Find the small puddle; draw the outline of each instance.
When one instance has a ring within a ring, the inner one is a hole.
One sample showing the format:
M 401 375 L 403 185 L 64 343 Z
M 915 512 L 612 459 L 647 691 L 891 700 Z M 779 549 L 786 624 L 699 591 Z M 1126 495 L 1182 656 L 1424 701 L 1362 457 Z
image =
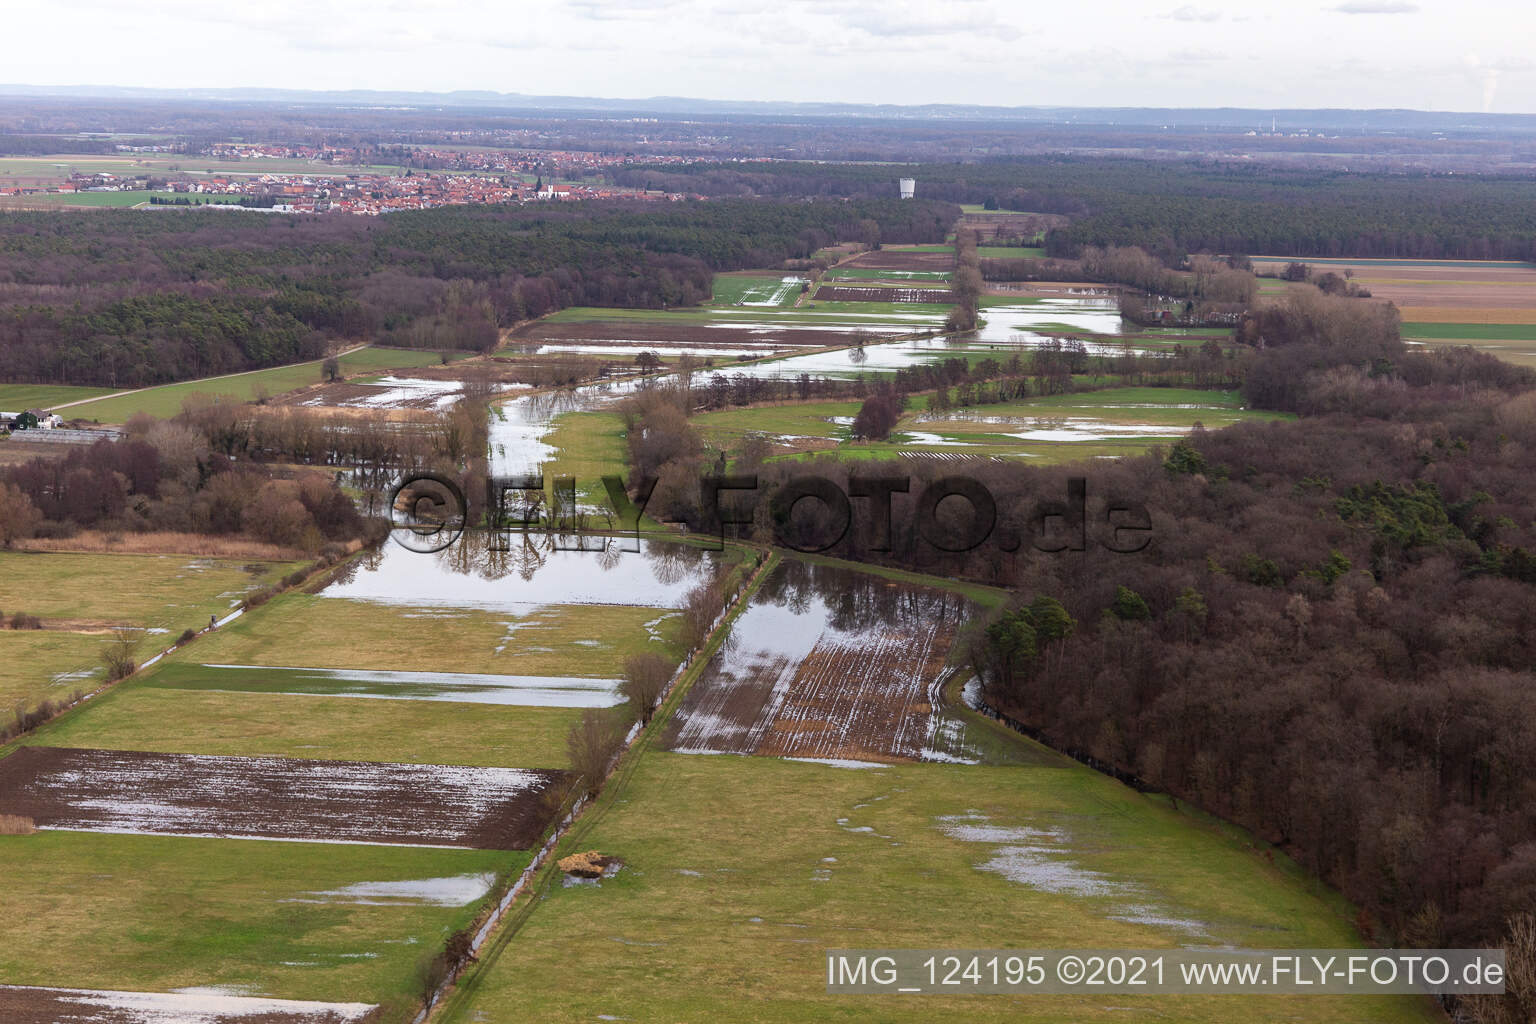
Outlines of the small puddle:
M 386 882 L 364 882 L 332 890 L 307 892 L 301 897 L 280 901 L 290 903 L 345 904 L 363 906 L 392 906 L 419 905 L 443 907 L 461 907 L 477 902 L 488 894 L 495 881 L 493 872 L 448 877 Z M 373 957 L 377 954 L 347 954 L 354 957 Z
M 1012 882 L 1054 895 L 1117 901 L 1104 908 L 1107 919 L 1171 930 L 1193 937 L 1209 937 L 1208 924 L 1180 915 L 1170 908 L 1145 901 L 1146 887 L 1086 867 L 1074 860 L 1074 836 L 1065 827 L 1005 826 L 993 824 L 988 816 L 970 809 L 966 813 L 936 818 L 941 831 L 957 841 L 993 846 L 990 858 L 976 865 L 977 869 L 1002 876 Z

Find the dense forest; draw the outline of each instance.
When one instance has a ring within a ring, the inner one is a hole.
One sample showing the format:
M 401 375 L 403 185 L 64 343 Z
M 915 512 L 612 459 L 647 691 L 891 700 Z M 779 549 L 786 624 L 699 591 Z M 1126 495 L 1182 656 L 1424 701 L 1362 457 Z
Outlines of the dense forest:
M 132 387 L 319 358 L 334 343 L 370 341 L 409 347 L 490 350 L 508 325 L 571 305 L 650 307 L 688 305 L 710 297 L 713 272 L 797 260 L 836 240 L 924 242 L 941 240 L 958 212 L 946 203 L 850 202 L 581 203 L 508 208 L 460 206 L 369 219 L 345 216 L 294 217 L 220 210 L 100 211 L 91 214 L 13 213 L 0 216 L 0 361 L 8 381 Z
M 1216 161 L 1186 162 L 1045 156 L 969 163 L 872 165 L 782 162 L 735 165 L 716 163 L 630 168 L 617 173 L 618 180 L 716 195 L 860 197 L 894 195 L 898 177 L 915 177 L 919 196 L 958 203 L 996 202 L 1004 209 L 1069 215 L 1072 223 L 1046 234 L 1047 255 L 1075 258 L 1085 246 L 1140 246 L 1171 262 L 1191 252 L 1313 256 L 1498 259 L 1536 259 L 1536 182 L 1527 177 L 1477 177 L 1347 172 Z

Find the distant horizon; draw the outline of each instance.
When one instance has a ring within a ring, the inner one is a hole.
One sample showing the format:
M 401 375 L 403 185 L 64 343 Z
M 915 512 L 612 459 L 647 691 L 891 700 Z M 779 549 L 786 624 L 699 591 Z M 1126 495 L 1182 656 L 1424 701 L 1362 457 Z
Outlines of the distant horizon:
M 830 112 L 930 111 L 973 112 L 978 115 L 1034 113 L 1042 123 L 1063 123 L 1049 114 L 1112 113 L 1251 116 L 1346 115 L 1415 115 L 1431 118 L 1465 118 L 1518 121 L 1536 118 L 1536 112 L 1455 110 L 1405 106 L 1252 106 L 1240 105 L 1174 106 L 1151 104 L 1006 104 L 954 102 L 904 103 L 845 100 L 744 99 L 662 93 L 630 96 L 564 93 L 533 93 L 484 89 L 316 88 L 256 85 L 234 86 L 148 86 L 105 84 L 0 83 L 0 98 L 143 100 L 201 102 L 333 103 L 353 96 L 427 105 L 457 100 L 466 108 L 503 109 L 685 112 L 761 108 L 765 113 L 784 108 L 801 108 L 805 113 Z

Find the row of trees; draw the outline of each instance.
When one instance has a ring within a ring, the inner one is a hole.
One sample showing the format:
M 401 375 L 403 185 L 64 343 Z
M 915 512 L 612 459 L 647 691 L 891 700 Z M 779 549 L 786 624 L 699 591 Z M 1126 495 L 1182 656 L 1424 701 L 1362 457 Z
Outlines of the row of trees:
M 194 428 L 163 421 L 144 434 L 121 441 L 101 441 L 57 459 L 38 458 L 0 470 L 0 517 L 7 522 L 2 535 L 6 546 L 32 535 L 67 536 L 82 528 L 113 532 L 166 531 L 241 536 L 316 553 L 328 543 L 342 543 L 366 536 L 368 528 L 352 501 L 323 473 L 281 479 L 261 467 L 235 463 L 211 450 Z

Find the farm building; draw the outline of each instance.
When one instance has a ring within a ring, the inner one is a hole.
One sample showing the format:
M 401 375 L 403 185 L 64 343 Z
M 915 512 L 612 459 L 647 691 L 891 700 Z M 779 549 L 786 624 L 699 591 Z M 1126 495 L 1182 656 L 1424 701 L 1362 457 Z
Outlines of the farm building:
M 32 409 L 19 412 L 0 412 L 0 428 L 15 431 L 33 429 L 53 429 L 62 425 L 63 418 L 40 409 Z

